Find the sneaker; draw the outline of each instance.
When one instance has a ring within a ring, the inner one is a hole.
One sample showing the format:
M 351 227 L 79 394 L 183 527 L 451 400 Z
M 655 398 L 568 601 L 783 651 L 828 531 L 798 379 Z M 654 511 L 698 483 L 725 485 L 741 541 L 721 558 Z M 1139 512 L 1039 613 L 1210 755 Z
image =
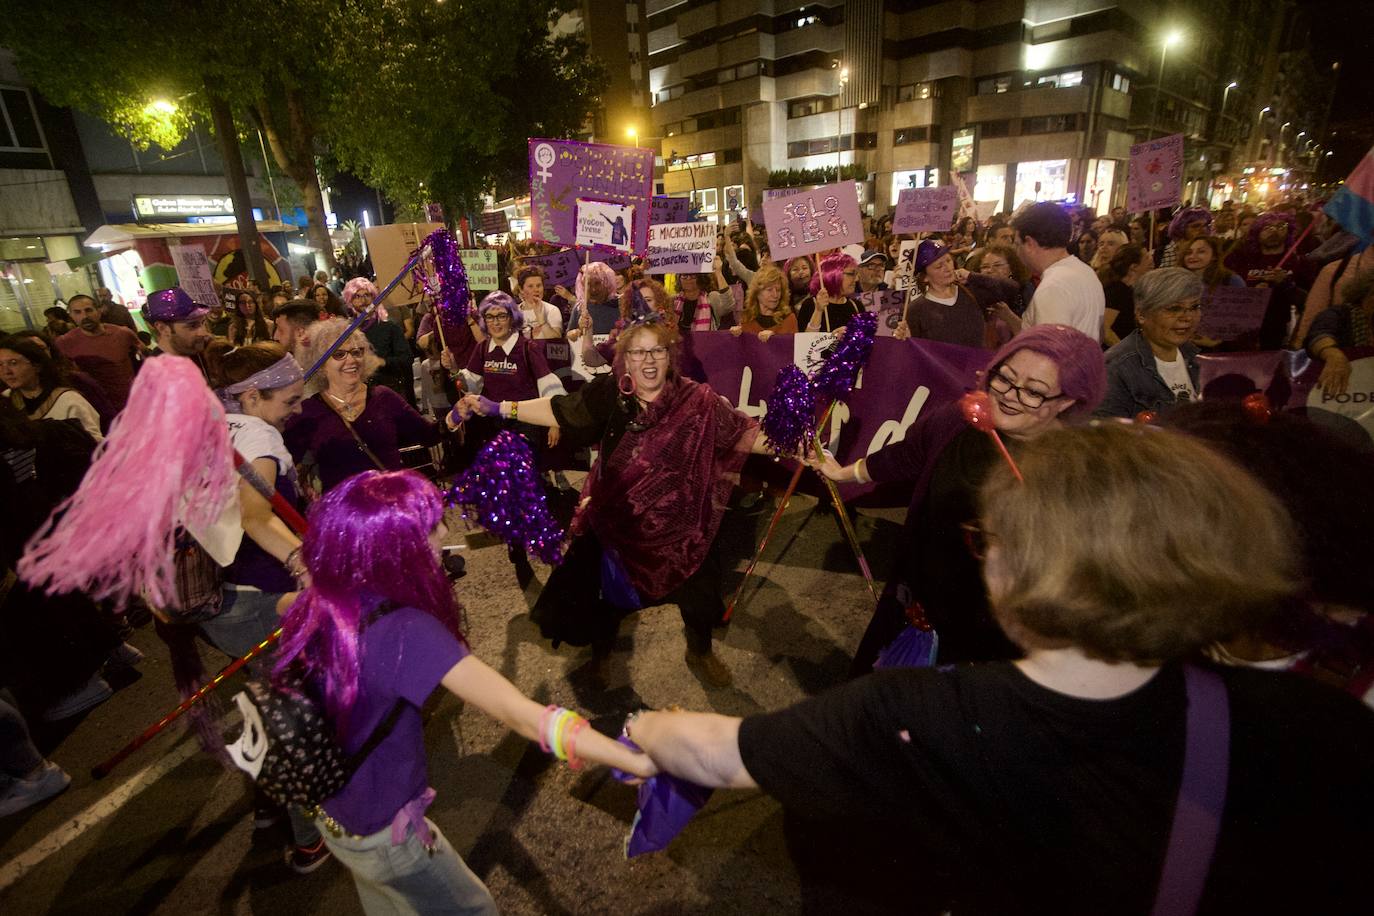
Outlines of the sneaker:
M 322 837 L 314 846 L 300 846 L 296 845 L 288 846 L 285 852 L 285 859 L 292 870 L 299 874 L 307 874 L 319 868 L 332 854 L 326 845 Z
M 112 651 L 106 662 L 107 666 L 113 668 L 131 668 L 139 664 L 144 658 L 144 654 L 136 647 L 126 642 L 122 642 L 116 649 Z
M 13 780 L 11 786 L 0 797 L 0 816 L 12 814 L 22 810 L 60 793 L 70 784 L 70 776 L 55 764 L 45 760 L 38 770 L 27 777 Z
M 47 708 L 42 715 L 43 721 L 53 722 L 72 717 L 96 706 L 113 696 L 113 689 L 98 673 L 93 675 L 88 682 L 76 691 L 60 699 Z
M 709 687 L 722 688 L 730 686 L 733 679 L 729 670 L 714 652 L 696 653 L 689 648 L 685 654 L 684 659 L 688 667 L 697 678 Z

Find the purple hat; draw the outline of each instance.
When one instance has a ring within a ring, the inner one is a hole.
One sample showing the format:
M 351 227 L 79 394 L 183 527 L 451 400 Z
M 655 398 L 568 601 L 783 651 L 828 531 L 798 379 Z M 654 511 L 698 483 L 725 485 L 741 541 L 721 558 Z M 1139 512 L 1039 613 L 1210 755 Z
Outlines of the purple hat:
M 181 287 L 172 287 L 167 289 L 151 293 L 142 308 L 142 314 L 147 322 L 183 322 L 201 318 L 209 313 L 209 309 L 197 303 Z
M 1193 224 L 1201 222 L 1206 224 L 1206 232 L 1210 234 L 1213 220 L 1210 210 L 1205 207 L 1188 207 L 1180 210 L 1170 223 L 1167 232 L 1169 237 L 1177 242 L 1184 239 L 1188 227 Z
M 930 265 L 948 252 L 948 247 L 932 239 L 928 239 L 921 242 L 917 250 L 914 266 L 916 271 L 923 271 Z

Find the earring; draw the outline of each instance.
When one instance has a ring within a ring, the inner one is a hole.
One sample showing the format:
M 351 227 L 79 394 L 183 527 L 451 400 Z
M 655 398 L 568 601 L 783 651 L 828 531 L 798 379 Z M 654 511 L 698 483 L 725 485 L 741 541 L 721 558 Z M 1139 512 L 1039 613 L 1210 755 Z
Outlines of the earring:
M 618 384 L 620 392 L 627 397 L 631 397 L 635 395 L 637 389 L 635 380 L 629 371 L 621 375 Z

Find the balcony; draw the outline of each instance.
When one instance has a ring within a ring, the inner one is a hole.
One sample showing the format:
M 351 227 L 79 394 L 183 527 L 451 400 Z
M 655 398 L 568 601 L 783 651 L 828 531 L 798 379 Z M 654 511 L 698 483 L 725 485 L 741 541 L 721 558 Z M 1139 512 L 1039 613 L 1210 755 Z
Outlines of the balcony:
M 967 119 L 969 123 L 1082 112 L 1088 111 L 1091 90 L 1086 85 L 1068 88 L 1039 88 L 995 94 L 971 96 L 968 100 L 968 112 Z

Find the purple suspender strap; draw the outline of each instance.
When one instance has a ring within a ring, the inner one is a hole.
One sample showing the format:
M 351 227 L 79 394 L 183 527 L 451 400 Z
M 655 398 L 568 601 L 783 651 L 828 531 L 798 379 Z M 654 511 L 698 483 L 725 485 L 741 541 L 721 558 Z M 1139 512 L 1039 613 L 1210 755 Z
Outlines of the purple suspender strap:
M 1224 680 L 1215 672 L 1186 664 L 1183 670 L 1187 696 L 1186 735 L 1182 776 L 1165 859 L 1152 916 L 1191 916 L 1198 908 L 1214 854 L 1227 794 L 1230 727 L 1229 704 Z

